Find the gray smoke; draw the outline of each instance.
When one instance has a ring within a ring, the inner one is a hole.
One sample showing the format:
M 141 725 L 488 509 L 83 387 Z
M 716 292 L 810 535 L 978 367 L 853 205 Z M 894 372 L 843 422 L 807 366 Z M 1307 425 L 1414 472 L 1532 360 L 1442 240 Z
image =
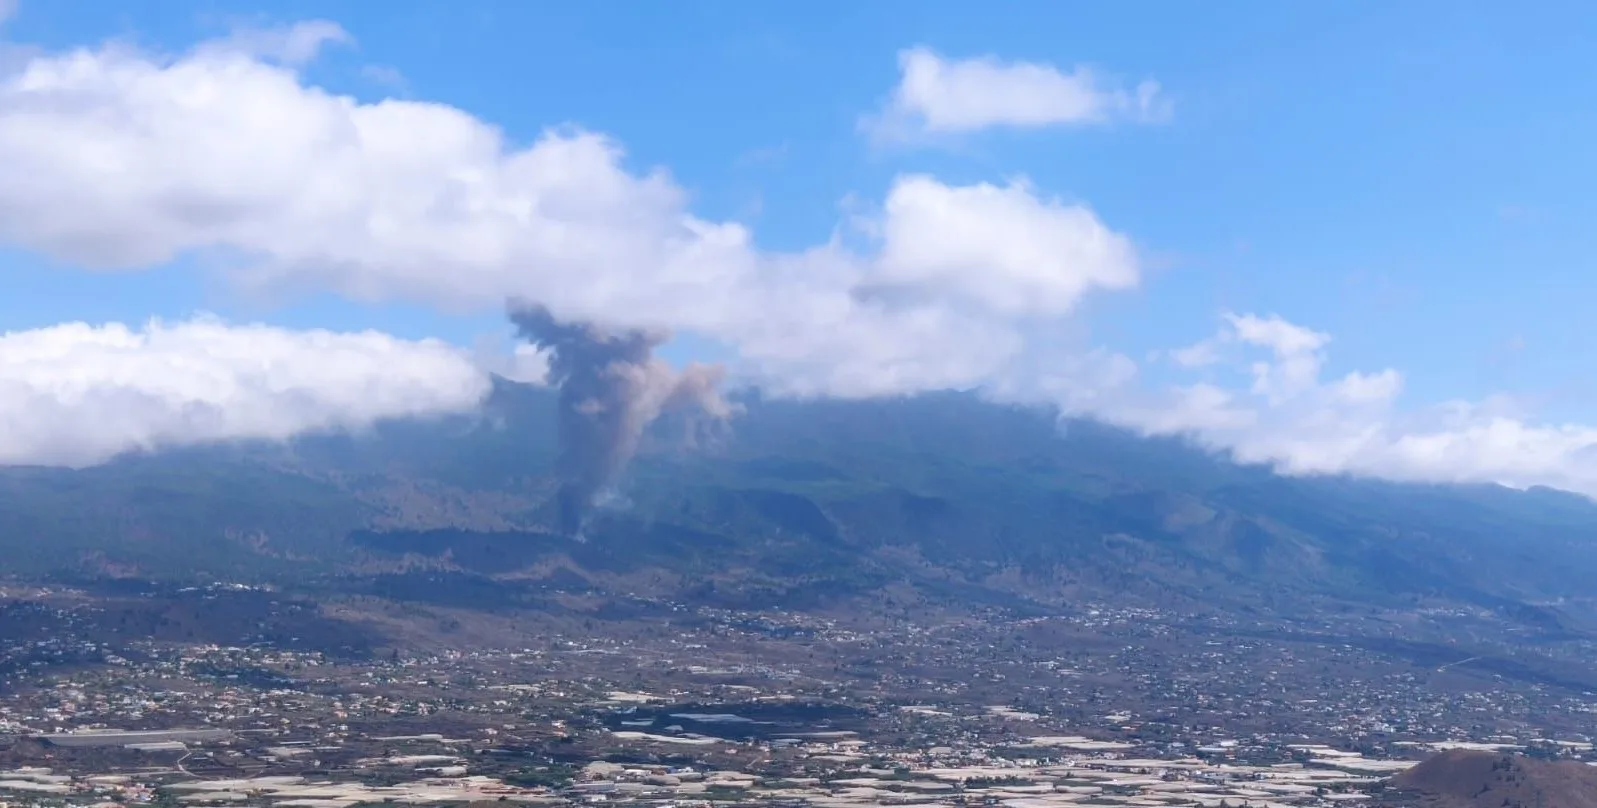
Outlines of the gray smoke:
M 562 481 L 557 495 L 561 529 L 568 535 L 578 536 L 595 499 L 633 457 L 646 427 L 666 409 L 694 408 L 719 420 L 730 415 L 730 408 L 719 392 L 723 369 L 694 363 L 679 371 L 653 356 L 653 349 L 670 337 L 667 333 L 641 330 L 607 331 L 591 323 L 559 321 L 542 305 L 512 303 L 510 316 L 523 337 L 546 353 L 549 362 L 548 383 L 559 389 L 559 456 L 556 464 Z

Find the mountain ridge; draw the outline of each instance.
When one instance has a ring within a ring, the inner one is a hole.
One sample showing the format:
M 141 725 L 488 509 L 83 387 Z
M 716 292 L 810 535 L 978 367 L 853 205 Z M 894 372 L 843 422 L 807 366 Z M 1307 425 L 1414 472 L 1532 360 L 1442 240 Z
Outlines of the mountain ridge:
M 550 503 L 557 443 L 552 396 L 545 388 L 502 381 L 479 416 L 381 424 L 364 434 L 308 436 L 283 444 L 226 446 L 133 456 L 84 470 L 0 469 L 0 548 L 15 557 L 14 574 L 286 579 L 373 574 L 423 568 L 489 578 L 513 577 L 529 568 L 560 566 L 600 589 L 653 568 L 663 578 L 725 586 L 737 580 L 759 591 L 790 589 L 847 596 L 896 580 L 932 591 L 956 581 L 965 593 L 1048 605 L 1095 597 L 1179 598 L 1193 603 L 1318 598 L 1358 604 L 1450 604 L 1501 612 L 1545 630 L 1567 630 L 1597 576 L 1597 503 L 1561 491 L 1386 482 L 1348 477 L 1283 477 L 1264 467 L 1241 465 L 1175 438 L 1146 438 L 1090 421 L 1060 421 L 1044 410 L 994 404 L 960 392 L 864 401 L 743 400 L 743 413 L 715 440 L 684 449 L 676 424 L 659 423 L 608 501 L 593 514 L 586 543 L 555 535 Z

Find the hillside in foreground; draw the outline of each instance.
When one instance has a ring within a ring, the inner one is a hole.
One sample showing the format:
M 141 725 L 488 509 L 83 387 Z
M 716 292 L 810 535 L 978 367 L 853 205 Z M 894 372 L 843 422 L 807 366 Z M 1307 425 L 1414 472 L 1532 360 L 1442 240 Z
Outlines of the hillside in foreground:
M 1492 752 L 1456 750 L 1442 753 L 1394 777 L 1385 796 L 1385 803 L 1423 808 L 1597 808 L 1597 767 L 1574 761 L 1546 761 Z

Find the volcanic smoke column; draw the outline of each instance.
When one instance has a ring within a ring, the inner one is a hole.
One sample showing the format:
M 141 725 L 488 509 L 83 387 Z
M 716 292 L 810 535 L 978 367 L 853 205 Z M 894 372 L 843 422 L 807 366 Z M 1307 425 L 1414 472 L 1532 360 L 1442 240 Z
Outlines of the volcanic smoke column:
M 666 409 L 691 406 L 717 419 L 730 415 L 729 404 L 718 394 L 723 371 L 721 367 L 693 364 L 679 372 L 652 356 L 653 349 L 669 337 L 668 333 L 637 330 L 609 332 L 591 323 L 559 321 L 542 305 L 512 303 L 510 316 L 524 338 L 548 354 L 548 383 L 559 389 L 559 452 L 557 465 L 562 481 L 557 496 L 561 529 L 567 535 L 580 536 L 585 517 L 596 496 L 632 458 L 646 427 Z

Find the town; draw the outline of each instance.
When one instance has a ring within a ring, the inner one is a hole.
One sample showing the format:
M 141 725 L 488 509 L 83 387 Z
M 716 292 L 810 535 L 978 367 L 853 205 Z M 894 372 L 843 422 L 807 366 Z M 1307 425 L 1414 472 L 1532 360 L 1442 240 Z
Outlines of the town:
M 520 647 L 481 646 L 465 627 L 417 646 L 351 653 L 262 642 L 232 644 L 105 638 L 95 602 L 58 590 L 10 591 L 9 619 L 53 626 L 50 635 L 10 631 L 0 646 L 0 801 L 12 805 L 268 805 L 286 808 L 338 808 L 365 803 L 442 804 L 484 802 L 644 804 L 932 805 L 1326 806 L 1377 800 L 1388 777 L 1443 749 L 1480 749 L 1597 762 L 1589 735 L 1597 694 L 1548 674 L 1516 678 L 1473 668 L 1468 656 L 1437 663 L 1366 641 L 1316 642 L 1154 609 L 1093 606 L 1041 618 L 980 611 L 891 620 L 868 613 L 745 612 L 661 603 L 654 617 L 531 625 Z

